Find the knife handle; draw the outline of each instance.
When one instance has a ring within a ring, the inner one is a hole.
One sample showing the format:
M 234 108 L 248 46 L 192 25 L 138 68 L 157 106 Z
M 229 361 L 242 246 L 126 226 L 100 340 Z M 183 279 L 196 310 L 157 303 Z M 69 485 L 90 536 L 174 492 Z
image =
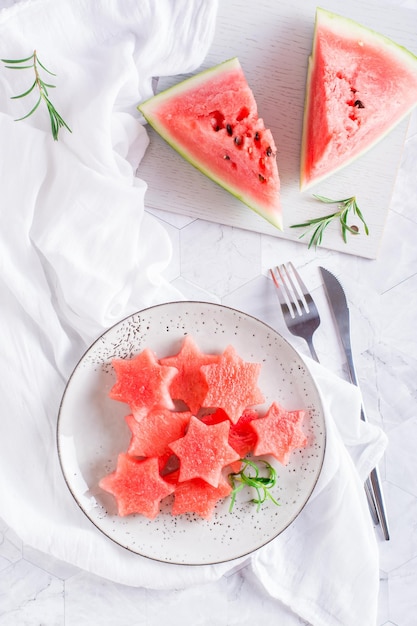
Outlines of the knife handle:
M 365 490 L 367 494 L 369 504 L 372 516 L 375 522 L 375 513 L 380 524 L 385 540 L 389 540 L 390 536 L 385 505 L 378 468 L 376 467 L 372 470 L 368 479 L 365 484 Z M 346 353 L 351 381 L 360 391 L 357 379 L 354 365 L 351 350 L 347 350 Z M 368 422 L 363 402 L 361 400 L 361 411 L 360 416 L 363 422 Z M 373 502 L 371 503 L 371 498 Z
M 379 517 L 374 496 L 373 489 L 370 477 L 368 477 L 365 482 L 365 492 L 367 497 L 369 510 L 370 510 L 371 516 L 375 525 L 379 525 Z
M 376 466 L 371 472 L 369 479 L 372 486 L 375 504 L 379 520 L 384 537 L 387 542 L 390 538 L 390 534 L 389 530 L 385 504 L 383 495 L 381 485 L 378 468 Z

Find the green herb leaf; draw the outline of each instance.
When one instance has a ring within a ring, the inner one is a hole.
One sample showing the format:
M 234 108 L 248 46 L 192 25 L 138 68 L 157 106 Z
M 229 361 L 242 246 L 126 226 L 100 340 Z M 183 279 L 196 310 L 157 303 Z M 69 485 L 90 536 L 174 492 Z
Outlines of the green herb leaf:
M 21 70 L 33 68 L 35 75 L 35 80 L 31 87 L 26 91 L 21 94 L 12 97 L 11 99 L 17 99 L 27 97 L 37 86 L 39 93 L 39 99 L 30 111 L 25 115 L 14 121 L 20 121 L 26 119 L 34 113 L 38 108 L 41 102 L 45 102 L 50 119 L 52 133 L 54 140 L 57 140 L 60 128 L 66 128 L 70 133 L 72 131 L 55 108 L 49 98 L 48 89 L 56 86 L 43 81 L 39 73 L 39 67 L 54 77 L 56 75 L 46 68 L 39 59 L 35 50 L 32 55 L 26 58 L 17 60 L 1 59 L 7 69 L 19 69 Z M 22 65 L 31 60 L 34 62 L 30 65 Z
M 229 479 L 233 489 L 231 495 L 231 502 L 229 510 L 231 512 L 235 503 L 237 494 L 246 486 L 254 488 L 258 496 L 250 501 L 256 504 L 258 512 L 263 503 L 268 499 L 278 506 L 281 506 L 270 493 L 270 489 L 276 485 L 276 472 L 272 465 L 261 458 L 255 462 L 246 458 L 241 460 L 244 465 L 242 469 L 238 472 L 229 474 Z M 266 476 L 260 476 L 257 463 L 261 463 L 269 474 Z
M 339 200 L 335 200 L 319 195 L 313 195 L 316 199 L 324 203 L 331 204 L 337 204 L 340 209 L 331 214 L 309 220 L 304 223 L 290 226 L 292 228 L 307 228 L 308 230 L 300 235 L 300 239 L 310 232 L 311 237 L 308 247 L 316 247 L 322 243 L 323 235 L 327 227 L 335 220 L 339 220 L 343 239 L 347 244 L 347 233 L 355 235 L 359 234 L 359 228 L 349 226 L 347 222 L 349 214 L 351 213 L 359 218 L 363 225 L 365 234 L 369 236 L 369 229 L 359 208 L 355 196 Z
M 25 119 L 32 115 L 38 107 L 41 102 L 42 98 L 41 95 L 40 95 L 38 100 L 34 107 L 24 116 L 15 120 L 16 121 L 20 121 Z
M 6 64 L 20 64 L 28 61 L 33 59 L 33 54 L 28 57 L 23 59 L 14 60 L 8 59 L 1 59 L 2 62 Z
M 26 96 L 33 91 L 37 84 L 36 80 L 35 80 L 31 87 L 28 90 L 21 94 L 11 97 L 11 99 L 17 99 L 22 98 Z
M 56 74 L 55 74 L 45 67 L 41 62 L 39 58 L 37 58 L 37 61 L 40 67 L 46 71 L 49 74 L 53 76 L 56 76 Z

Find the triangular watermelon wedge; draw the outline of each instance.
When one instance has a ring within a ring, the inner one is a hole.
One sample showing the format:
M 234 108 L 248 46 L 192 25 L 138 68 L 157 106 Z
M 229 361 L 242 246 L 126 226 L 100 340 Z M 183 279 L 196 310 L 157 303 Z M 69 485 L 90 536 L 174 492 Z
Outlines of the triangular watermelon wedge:
M 271 131 L 265 128 L 263 120 L 258 117 L 257 104 L 237 58 L 233 58 L 205 71 L 199 73 L 160 93 L 141 104 L 137 107 L 152 127 L 178 152 L 195 167 L 278 228 L 282 230 L 282 221 L 280 199 L 280 184 L 276 156 L 276 147 Z
M 372 147 L 408 115 L 417 103 L 417 57 L 388 38 L 349 19 L 319 8 L 316 12 L 316 19 L 313 46 L 308 69 L 301 155 L 300 186 L 303 190 L 322 180 L 348 164 Z

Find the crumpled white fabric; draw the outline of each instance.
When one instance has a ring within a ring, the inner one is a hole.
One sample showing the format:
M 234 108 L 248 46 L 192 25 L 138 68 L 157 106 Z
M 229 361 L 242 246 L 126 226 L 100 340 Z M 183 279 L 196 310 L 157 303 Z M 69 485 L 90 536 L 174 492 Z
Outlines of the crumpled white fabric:
M 289 610 L 316 626 L 374 624 L 378 589 L 378 563 L 376 541 L 363 491 L 363 479 L 383 453 L 386 440 L 379 429 L 360 422 L 358 391 L 315 364 L 310 363 L 327 407 L 328 443 L 324 468 L 312 499 L 288 531 L 249 558 L 216 566 L 196 567 L 165 565 L 130 553 L 102 536 L 77 507 L 63 480 L 57 456 L 55 438 L 57 412 L 67 378 L 87 345 L 113 323 L 140 308 L 181 297 L 160 275 L 170 258 L 169 238 L 155 220 L 144 212 L 146 182 L 135 177 L 135 170 L 149 142 L 135 106 L 152 93 L 152 76 L 186 73 L 198 67 L 209 48 L 215 24 L 216 2 L 208 0 L 106 0 L 96 3 L 83 0 L 31 0 L 0 12 L 0 45 L 2 58 L 23 58 L 36 49 L 43 64 L 56 73 L 51 99 L 73 132 L 61 130 L 58 142 L 52 140 L 47 113 L 42 107 L 24 122 L 13 121 L 28 111 L 27 101 L 9 99 L 29 86 L 30 74 L 0 68 L 1 204 L 0 263 L 1 333 L 0 372 L 3 411 L 0 421 L 0 515 L 25 543 L 101 576 L 130 585 L 160 589 L 178 589 L 215 580 L 238 567 L 249 566 L 269 594 L 280 600 Z

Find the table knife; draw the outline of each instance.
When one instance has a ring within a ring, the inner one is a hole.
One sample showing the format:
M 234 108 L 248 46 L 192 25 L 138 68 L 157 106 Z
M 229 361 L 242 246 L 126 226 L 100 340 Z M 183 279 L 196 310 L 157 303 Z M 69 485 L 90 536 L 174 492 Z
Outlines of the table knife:
M 350 335 L 350 318 L 349 309 L 345 293 L 342 286 L 336 277 L 325 268 L 320 267 L 327 295 L 344 351 L 348 367 L 350 382 L 359 388 L 353 359 Z M 390 537 L 385 505 L 381 485 L 378 468 L 376 466 L 372 471 L 366 485 L 367 494 L 369 499 L 369 492 L 372 491 L 373 503 L 376 510 L 377 520 L 380 524 L 385 539 L 389 540 Z M 361 419 L 366 422 L 367 420 L 362 400 L 361 409 Z

